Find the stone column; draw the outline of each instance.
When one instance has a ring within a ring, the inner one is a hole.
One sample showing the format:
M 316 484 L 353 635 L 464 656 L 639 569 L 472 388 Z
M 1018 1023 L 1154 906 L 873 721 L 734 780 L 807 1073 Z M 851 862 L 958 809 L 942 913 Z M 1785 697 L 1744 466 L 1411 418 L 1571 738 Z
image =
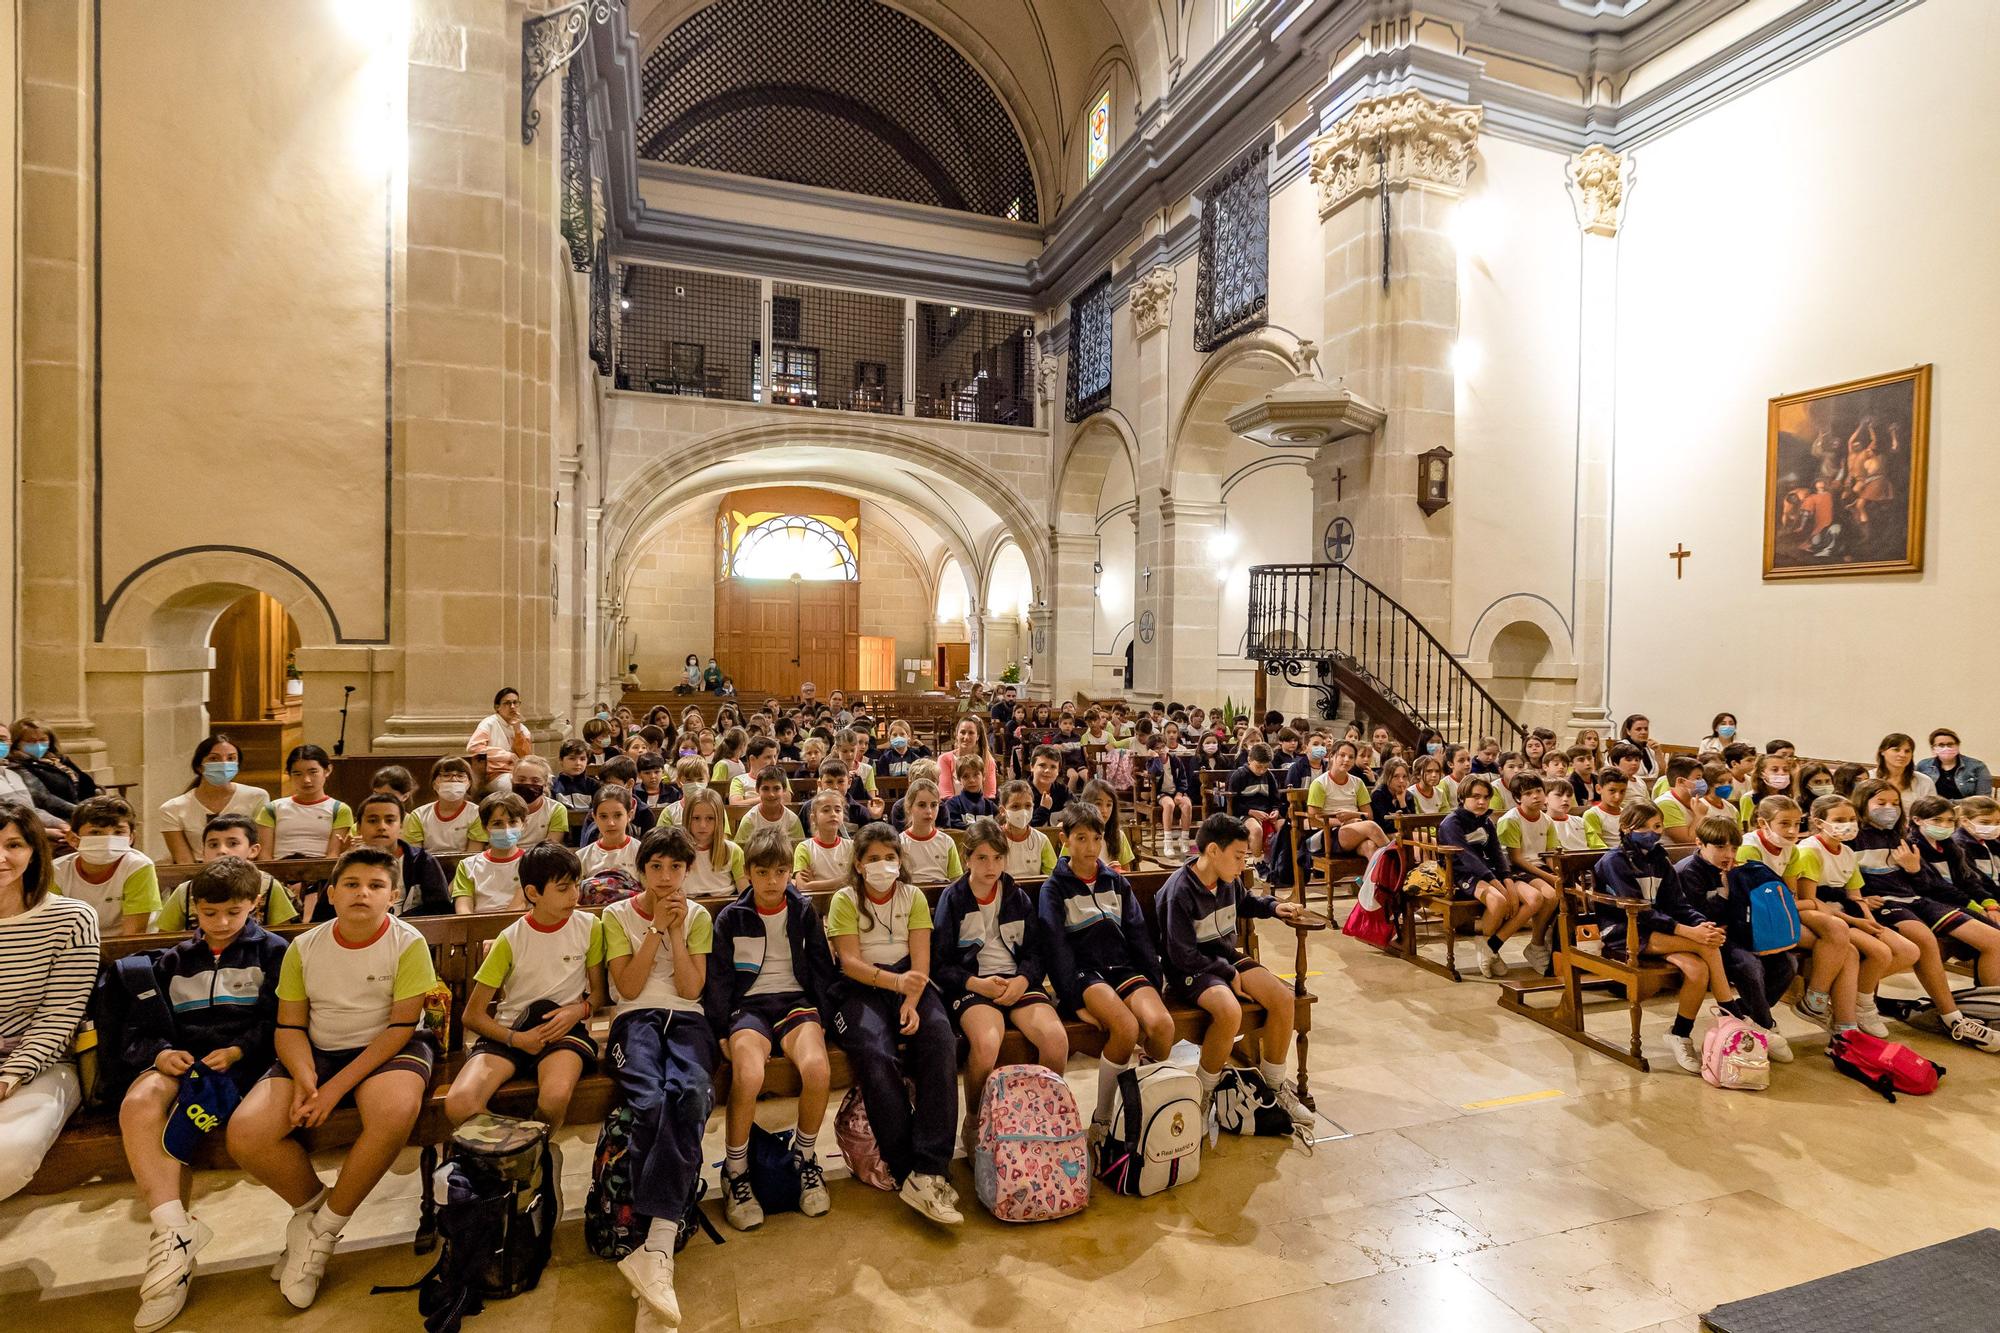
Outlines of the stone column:
M 554 451 L 552 445 L 555 314 L 568 260 L 555 229 L 556 78 L 542 87 L 543 127 L 532 146 L 521 145 L 520 119 L 521 0 L 414 0 L 413 30 L 462 32 L 465 41 L 435 44 L 463 56 L 440 62 L 413 59 L 408 72 L 409 186 L 395 292 L 398 559 L 393 638 L 404 650 L 392 712 L 379 721 L 374 744 L 385 751 L 461 746 L 501 685 L 520 689 L 537 740 L 553 739 L 550 721 L 569 701 L 552 697 Z
M 1094 534 L 1055 532 L 1050 540 L 1054 575 L 1053 604 L 1049 617 L 1049 652 L 1036 654 L 1035 677 L 1037 684 L 1048 688 L 1053 698 L 1069 698 L 1079 691 L 1089 692 L 1093 673 L 1096 606 L 1096 578 L 1094 567 L 1100 546 Z
M 15 594 L 18 598 L 17 681 L 20 699 L 60 735 L 65 751 L 82 766 L 123 780 L 141 775 L 111 772 L 105 746 L 94 730 L 86 700 L 86 647 L 96 639 L 92 530 L 91 265 L 92 147 L 89 120 L 91 35 L 88 5 L 58 3 L 18 6 L 19 127 L 18 466 Z
M 1565 730 L 1608 727 L 1608 638 L 1611 564 L 1610 525 L 1614 448 L 1617 304 L 1617 237 L 1625 201 L 1635 173 L 1633 159 L 1596 144 L 1570 159 L 1567 172 L 1581 230 L 1578 451 L 1576 465 L 1574 658 L 1577 668 L 1574 702 Z
M 1129 302 L 1135 333 L 1138 391 L 1134 416 L 1140 458 L 1136 477 L 1134 581 L 1134 693 L 1148 697 L 1166 694 L 1169 669 L 1166 645 L 1171 641 L 1162 628 L 1174 617 L 1164 571 L 1171 561 L 1165 542 L 1162 507 L 1170 497 L 1171 482 L 1166 459 L 1172 412 L 1168 383 L 1171 315 L 1176 279 L 1172 269 L 1161 265 L 1137 277 L 1130 291 Z
M 1220 502 L 1187 500 L 1169 496 L 1162 501 L 1160 550 L 1165 562 L 1154 567 L 1155 584 L 1162 586 L 1162 614 L 1154 643 L 1166 673 L 1160 692 L 1183 703 L 1210 702 L 1218 691 L 1217 656 L 1220 583 L 1209 545 L 1223 526 L 1225 508 Z
M 997 682 L 1002 672 L 1009 664 L 1017 661 L 1020 655 L 1020 623 L 1014 615 L 993 615 L 989 610 L 980 618 L 982 627 L 980 664 L 974 675 L 989 683 Z
M 1030 658 L 1029 679 L 1030 692 L 1036 697 L 1050 697 L 1054 665 L 1054 633 L 1055 611 L 1053 606 L 1044 602 L 1031 609 L 1024 655 Z
M 1311 175 L 1317 189 L 1325 257 L 1323 358 L 1327 375 L 1388 412 L 1381 431 L 1324 447 L 1315 474 L 1315 539 L 1337 515 L 1351 519 L 1357 534 L 1349 565 L 1404 605 L 1436 634 L 1449 642 L 1453 509 L 1427 516 L 1416 506 L 1418 454 L 1455 443 L 1455 378 L 1450 359 L 1458 331 L 1457 256 L 1450 229 L 1456 203 L 1475 163 L 1481 111 L 1408 91 L 1362 101 L 1312 143 Z M 1343 500 L 1331 479 L 1344 468 Z M 1385 191 L 1390 215 L 1384 235 Z

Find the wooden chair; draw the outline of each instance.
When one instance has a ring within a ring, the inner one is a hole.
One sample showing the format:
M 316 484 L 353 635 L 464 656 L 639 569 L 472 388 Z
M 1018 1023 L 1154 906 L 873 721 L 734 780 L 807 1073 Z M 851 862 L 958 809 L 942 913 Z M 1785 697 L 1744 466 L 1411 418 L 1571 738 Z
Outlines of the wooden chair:
M 1639 937 L 1638 921 L 1648 904 L 1596 891 L 1592 874 L 1604 851 L 1563 853 L 1559 870 L 1565 889 L 1553 923 L 1556 981 L 1535 989 L 1502 989 L 1499 1002 L 1504 1007 L 1594 1051 L 1642 1071 L 1648 1071 L 1641 1033 L 1644 1000 L 1678 983 L 1680 973 L 1666 963 L 1633 956 L 1623 949 L 1607 953 L 1600 942 L 1596 920 L 1599 907 L 1607 907 L 1625 914 L 1627 941 Z M 1586 1026 L 1586 991 L 1607 992 L 1629 1012 L 1629 1041 L 1622 1047 L 1589 1033 Z M 1530 1004 L 1525 997 L 1536 989 L 1560 991 L 1554 1007 Z
M 1477 901 L 1457 898 L 1452 858 L 1436 839 L 1443 815 L 1399 815 L 1394 817 L 1397 838 L 1404 851 L 1406 879 L 1409 869 L 1422 862 L 1435 862 L 1443 872 L 1442 887 L 1434 893 L 1414 892 L 1406 885 L 1401 894 L 1401 917 L 1398 929 L 1399 953 L 1404 960 L 1456 982 L 1464 980 L 1456 965 L 1456 943 L 1461 927 L 1470 926 L 1485 910 Z M 1420 950 L 1420 932 L 1439 931 L 1446 949 L 1443 964 L 1424 956 Z
M 1315 877 L 1326 887 L 1328 912 L 1332 911 L 1337 888 L 1343 885 L 1358 888 L 1359 879 L 1366 869 L 1366 859 L 1340 850 L 1335 824 L 1322 813 L 1308 808 L 1309 789 L 1303 788 L 1286 789 L 1287 815 L 1285 835 L 1289 840 L 1296 880 L 1303 888 Z M 1320 850 L 1308 858 L 1306 848 L 1313 833 L 1320 834 Z

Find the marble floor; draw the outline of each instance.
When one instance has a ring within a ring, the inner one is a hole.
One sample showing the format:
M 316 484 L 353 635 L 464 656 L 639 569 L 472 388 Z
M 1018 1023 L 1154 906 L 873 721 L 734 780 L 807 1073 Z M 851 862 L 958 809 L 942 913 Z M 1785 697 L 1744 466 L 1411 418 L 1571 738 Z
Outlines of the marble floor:
M 1193 1183 L 1145 1201 L 1099 1196 L 1085 1215 L 1052 1225 L 1010 1228 L 984 1218 L 962 1161 L 954 1168 L 969 1218 L 956 1233 L 931 1228 L 892 1197 L 842 1179 L 829 1217 L 781 1216 L 719 1248 L 698 1237 L 681 1257 L 679 1284 L 687 1329 L 862 1329 L 1210 1327 L 1227 1310 L 1233 1327 L 1362 1330 L 1695 1330 L 1702 1310 L 1993 1224 L 2000 1195 L 2000 1060 L 1920 1034 L 1896 1033 L 1950 1068 L 1939 1095 L 1889 1104 L 1833 1072 L 1810 1029 L 1784 1016 L 1801 1054 L 1765 1094 L 1720 1093 L 1678 1070 L 1662 1048 L 1669 1010 L 1649 1007 L 1650 1075 L 1626 1069 L 1497 1008 L 1490 983 L 1448 983 L 1336 936 L 1318 936 L 1311 952 L 1314 1088 L 1331 1137 L 1309 1155 L 1287 1141 L 1224 1138 Z M 270 1195 L 232 1175 L 202 1181 L 196 1211 L 217 1231 L 177 1330 L 415 1328 L 414 1296 L 369 1296 L 369 1285 L 413 1280 L 425 1266 L 403 1245 L 415 1223 L 415 1153 L 410 1153 L 354 1222 L 312 1311 L 292 1313 L 263 1272 L 277 1252 L 283 1211 Z M 18 1197 L 0 1205 L 0 1328 L 129 1329 L 147 1238 L 145 1218 L 122 1188 L 101 1184 L 56 1199 Z M 632 1328 L 635 1305 L 616 1269 L 589 1256 L 574 1220 L 562 1228 L 554 1262 L 537 1291 L 490 1307 L 468 1330 L 585 1333 Z M 589 1138 L 573 1130 L 563 1136 L 566 1195 L 573 1209 L 586 1192 Z M 767 1103 L 760 1118 L 788 1124 L 788 1104 Z M 1079 1067 L 1071 1079 L 1086 1094 L 1094 1075 Z

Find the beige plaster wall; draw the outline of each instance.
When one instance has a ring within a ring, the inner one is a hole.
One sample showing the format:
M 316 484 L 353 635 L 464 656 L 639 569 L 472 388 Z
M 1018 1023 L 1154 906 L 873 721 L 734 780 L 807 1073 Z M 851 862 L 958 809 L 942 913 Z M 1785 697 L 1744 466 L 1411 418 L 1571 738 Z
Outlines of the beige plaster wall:
M 13 556 L 16 538 L 14 497 L 10 494 L 8 503 L 0 504 L 0 552 L 5 552 L 5 578 L 0 580 L 0 660 L 7 664 L 0 676 L 0 712 L 11 718 L 17 715 L 18 662 L 15 649 L 16 597 L 16 571 Z M 18 479 L 16 389 L 16 322 L 11 318 L 0 332 L 0 402 L 7 405 L 4 422 L 0 424 L 0 461 L 7 477 Z M 17 171 L 0 174 L 0 292 L 5 296 L 5 308 L 12 310 L 16 298 L 17 230 L 18 220 Z M 16 11 L 11 6 L 0 12 L 0 69 L 17 69 L 18 43 Z M 17 144 L 18 119 L 16 98 L 0 99 L 0 141 Z

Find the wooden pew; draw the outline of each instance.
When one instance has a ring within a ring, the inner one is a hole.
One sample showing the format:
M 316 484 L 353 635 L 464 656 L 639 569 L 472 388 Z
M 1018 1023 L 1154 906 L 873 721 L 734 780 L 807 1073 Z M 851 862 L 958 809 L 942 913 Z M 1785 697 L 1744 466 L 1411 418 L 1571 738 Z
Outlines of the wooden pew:
M 1502 989 L 1500 1005 L 1594 1051 L 1642 1071 L 1649 1071 L 1641 1035 L 1643 1001 L 1661 990 L 1676 985 L 1680 974 L 1666 963 L 1635 957 L 1625 951 L 1607 955 L 1598 939 L 1596 908 L 1610 905 L 1626 916 L 1626 940 L 1638 938 L 1638 920 L 1648 904 L 1597 892 L 1593 879 L 1594 868 L 1605 851 L 1563 852 L 1559 871 L 1565 888 L 1552 928 L 1554 935 L 1556 986 L 1560 998 L 1553 1007 L 1528 1003 L 1525 992 Z M 1629 1040 L 1623 1047 L 1591 1034 L 1586 1027 L 1586 992 L 1606 992 L 1629 1013 Z
M 1456 943 L 1462 927 L 1469 927 L 1484 912 L 1480 902 L 1456 897 L 1453 861 L 1436 839 L 1443 815 L 1395 815 L 1396 835 L 1403 848 L 1405 873 L 1420 862 L 1436 863 L 1443 873 L 1442 888 L 1435 893 L 1414 892 L 1406 885 L 1401 893 L 1401 918 L 1396 936 L 1402 959 L 1458 983 L 1464 979 L 1456 966 Z M 1425 932 L 1438 932 L 1445 946 L 1445 960 L 1441 964 L 1421 954 L 1419 935 Z
M 442 1142 L 451 1130 L 444 1114 L 444 1098 L 470 1044 L 460 1017 L 488 945 L 519 916 L 518 912 L 407 918 L 429 942 L 438 977 L 451 992 L 452 1023 L 426 1105 L 410 1138 L 411 1145 Z M 95 1178 L 123 1178 L 127 1173 L 115 1108 L 91 1107 L 73 1116 L 26 1190 L 33 1194 L 58 1193 Z M 1294 981 L 1297 1085 L 1302 1102 L 1312 1106 L 1306 1062 L 1312 998 L 1305 988 L 1305 929 L 1299 929 Z M 612 1106 L 613 1090 L 609 1075 L 595 1070 L 580 1080 L 568 1116 L 574 1125 L 602 1120 Z M 351 1144 L 360 1127 L 356 1113 L 347 1107 L 301 1137 L 314 1152 Z M 526 1078 L 509 1081 L 491 1100 L 492 1109 L 506 1114 L 533 1115 L 536 1099 L 535 1083 Z M 187 935 L 116 937 L 103 943 L 105 961 L 178 942 Z M 1100 1055 L 1105 1033 L 1073 1018 L 1066 1022 L 1072 1056 Z M 1198 1041 L 1208 1022 L 1205 1012 L 1169 1001 L 1178 1040 Z M 765 1091 L 774 1095 L 795 1095 L 799 1086 L 795 1068 L 776 1055 L 766 1069 Z M 1152 920 L 1153 899 L 1167 878 L 1167 871 L 1140 872 L 1128 877 Z M 1035 1053 L 1020 1033 L 1010 1030 L 1001 1047 L 1000 1063 L 1032 1063 Z M 204 1144 L 200 1167 L 231 1167 L 224 1140 L 218 1134 Z M 1265 1017 L 1262 1007 L 1245 1002 L 1242 1043 L 1261 1033 Z M 835 1087 L 852 1082 L 844 1052 L 829 1041 L 830 1066 Z M 717 1070 L 717 1105 L 726 1099 L 729 1073 L 726 1057 Z M 1252 922 L 1242 924 L 1243 947 L 1254 954 L 1257 942 Z M 600 1014 L 591 1025 L 601 1039 L 609 1029 L 609 1018 Z M 1031 895 L 1040 891 L 1039 878 L 1019 881 Z M 810 895 L 823 913 L 832 894 Z M 699 899 L 714 912 L 729 899 Z M 287 925 L 275 933 L 290 937 L 305 928 Z M 925 890 L 933 904 L 942 889 Z

